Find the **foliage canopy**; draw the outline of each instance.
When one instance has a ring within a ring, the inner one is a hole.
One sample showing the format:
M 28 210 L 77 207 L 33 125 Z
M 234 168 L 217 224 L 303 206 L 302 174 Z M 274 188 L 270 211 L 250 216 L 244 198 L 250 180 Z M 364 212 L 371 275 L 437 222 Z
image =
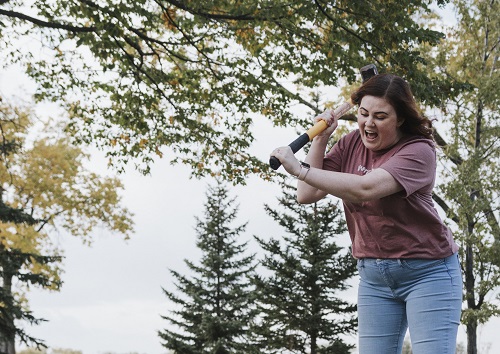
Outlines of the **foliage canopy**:
M 65 105 L 72 119 L 70 128 L 79 139 L 108 148 L 113 161 L 142 160 L 140 167 L 146 170 L 153 159 L 166 153 L 170 161 L 190 164 L 195 175 L 220 174 L 226 179 L 241 183 L 249 173 L 268 174 L 267 157 L 252 156 L 249 149 L 254 140 L 253 121 L 266 116 L 277 125 L 306 126 L 305 111 L 295 109 L 298 104 L 314 112 L 320 111 L 333 97 L 325 99 L 328 89 L 342 84 L 341 77 L 351 83 L 355 82 L 358 68 L 372 62 L 377 64 L 380 72 L 390 71 L 408 78 L 421 101 L 435 106 L 454 85 L 436 74 L 429 76 L 418 46 L 424 42 L 434 47 L 443 37 L 442 33 L 426 28 L 418 19 L 429 12 L 432 1 L 311 1 L 259 0 L 162 1 L 156 0 L 92 1 L 88 0 L 0 1 L 0 48 L 7 63 L 18 62 L 38 84 L 37 99 L 57 101 Z M 323 92 L 321 102 L 311 103 L 310 94 Z

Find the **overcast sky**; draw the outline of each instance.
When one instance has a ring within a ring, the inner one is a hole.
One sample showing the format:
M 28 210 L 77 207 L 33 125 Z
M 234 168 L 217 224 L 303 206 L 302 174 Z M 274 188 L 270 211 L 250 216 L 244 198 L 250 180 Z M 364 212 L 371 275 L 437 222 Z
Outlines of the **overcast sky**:
M 65 255 L 62 291 L 56 293 L 34 290 L 28 296 L 35 316 L 44 318 L 49 321 L 38 326 L 27 328 L 30 334 L 46 340 L 46 344 L 53 348 L 67 348 L 81 351 L 85 354 L 116 353 L 130 353 L 159 354 L 167 352 L 161 345 L 157 332 L 168 324 L 160 316 L 168 313 L 169 305 L 166 298 L 162 293 L 162 287 L 173 290 L 173 284 L 168 269 L 173 269 L 187 275 L 184 259 L 197 260 L 200 253 L 195 244 L 195 216 L 203 217 L 203 204 L 207 185 L 214 181 L 190 179 L 188 167 L 171 165 L 160 159 L 153 167 L 150 176 L 144 176 L 130 167 L 121 177 L 125 186 L 124 203 L 135 215 L 136 232 L 128 242 L 103 230 L 97 230 L 92 248 L 83 245 L 80 240 L 65 234 L 53 235 L 58 244 L 64 249 Z M 231 188 L 231 195 L 236 196 L 240 206 L 238 225 L 248 221 L 248 227 L 242 241 L 250 240 L 250 253 L 260 250 L 251 240 L 254 234 L 263 237 L 282 234 L 281 230 L 263 210 L 263 204 L 277 205 L 276 199 L 280 194 L 280 186 L 251 177 L 247 186 Z M 256 122 L 257 140 L 252 152 L 267 162 L 269 153 L 277 146 L 288 144 L 295 135 L 294 129 L 273 129 L 268 122 Z M 18 71 L 13 70 L 8 72 L 0 72 L 0 96 L 9 97 L 16 95 L 28 98 L 33 86 L 21 79 Z M 496 318 L 479 329 L 479 353 L 486 354 L 500 353 L 500 339 L 498 335 L 500 319 Z M 105 174 L 110 174 L 100 153 L 94 153 L 91 162 L 92 168 Z M 460 330 L 459 341 L 466 342 L 463 325 Z M 346 296 L 354 298 L 356 294 L 354 288 Z M 346 234 L 342 242 L 349 242 Z M 48 112 L 46 105 L 42 110 Z
M 83 246 L 80 241 L 60 234 L 59 241 L 66 252 L 64 283 L 61 293 L 49 293 L 38 291 L 30 295 L 33 311 L 51 321 L 32 331 L 46 340 L 50 346 L 78 349 L 87 354 L 107 352 L 124 353 L 133 352 L 154 354 L 166 352 L 161 347 L 157 332 L 168 324 L 160 318 L 160 314 L 167 314 L 169 307 L 161 288 L 174 289 L 168 269 L 173 269 L 188 274 L 183 260 L 187 258 L 196 262 L 199 258 L 199 251 L 195 246 L 194 216 L 203 217 L 203 206 L 207 181 L 190 180 L 188 170 L 183 167 L 171 167 L 161 163 L 154 168 L 152 177 L 145 177 L 132 170 L 123 177 L 126 188 L 124 202 L 135 214 L 136 234 L 127 242 L 104 231 L 96 232 L 96 241 L 91 248 Z M 275 186 L 254 180 L 246 187 L 232 190 L 232 195 L 237 196 L 240 203 L 239 224 L 249 221 L 247 231 L 243 236 L 243 240 L 249 240 L 254 233 L 263 236 L 273 230 L 273 224 L 262 209 L 264 202 L 276 203 L 272 200 L 279 192 Z

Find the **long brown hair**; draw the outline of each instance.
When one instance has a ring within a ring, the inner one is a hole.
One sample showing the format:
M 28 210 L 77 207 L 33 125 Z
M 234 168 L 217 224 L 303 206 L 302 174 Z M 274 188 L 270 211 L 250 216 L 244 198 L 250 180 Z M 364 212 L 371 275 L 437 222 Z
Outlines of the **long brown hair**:
M 398 120 L 402 120 L 403 124 L 399 127 L 403 133 L 411 135 L 419 135 L 429 139 L 433 139 L 433 132 L 432 121 L 421 113 L 418 108 L 409 84 L 405 80 L 398 76 L 391 74 L 379 74 L 367 80 L 364 84 L 351 94 L 351 99 L 355 104 L 359 105 L 363 97 L 368 95 L 383 98 L 395 108 Z

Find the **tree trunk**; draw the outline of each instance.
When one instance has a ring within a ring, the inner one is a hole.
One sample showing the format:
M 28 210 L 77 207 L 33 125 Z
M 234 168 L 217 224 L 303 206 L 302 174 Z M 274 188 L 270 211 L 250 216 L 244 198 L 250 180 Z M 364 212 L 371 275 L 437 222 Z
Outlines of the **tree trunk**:
M 317 336 L 315 335 L 314 334 L 311 338 L 311 344 L 310 342 L 311 347 L 310 350 L 310 354 L 316 354 L 317 352 Z
M 2 325 L 0 328 L 0 354 L 15 354 L 15 329 L 13 316 L 9 312 L 8 307 L 12 308 L 11 304 L 5 304 L 8 310 L 4 312 L 5 316 L 3 316 L 2 321 Z M 4 291 L 7 296 L 12 296 L 12 276 L 8 274 L 4 274 L 3 279 L 3 285 Z
M 4 334 L 0 332 L 0 353 L 3 354 L 15 354 L 15 345 L 14 341 L 4 337 Z
M 467 335 L 467 354 L 477 354 L 477 326 L 477 321 L 476 320 L 472 320 L 466 325 Z
M 468 245 L 467 244 L 465 252 L 466 253 L 465 262 L 465 281 L 466 297 L 467 305 L 468 309 L 476 309 L 475 296 L 475 283 L 473 270 L 474 260 L 473 250 L 472 246 Z M 469 318 L 466 324 L 467 334 L 467 354 L 477 354 L 477 321 L 473 318 Z
M 476 310 L 479 306 L 476 304 L 475 293 L 474 262 L 474 253 L 472 245 L 468 244 L 466 248 L 465 283 L 466 291 L 466 297 L 468 308 Z M 468 320 L 466 325 L 467 333 L 467 354 L 477 354 L 477 330 L 478 324 L 477 319 L 473 318 Z M 475 141 L 474 146 L 477 151 L 481 145 L 481 139 L 483 115 L 483 104 L 481 100 L 479 100 L 477 105 L 476 118 Z M 469 237 L 473 234 L 475 225 L 471 222 L 468 223 L 468 231 Z M 471 200 L 475 200 L 478 196 L 478 191 L 472 190 L 470 196 Z

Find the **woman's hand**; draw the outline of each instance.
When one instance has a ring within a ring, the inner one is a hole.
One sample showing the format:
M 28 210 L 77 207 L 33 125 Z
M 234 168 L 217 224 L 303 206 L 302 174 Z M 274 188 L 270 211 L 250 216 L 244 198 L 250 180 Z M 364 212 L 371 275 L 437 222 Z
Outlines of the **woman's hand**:
M 298 176 L 301 169 L 301 165 L 299 161 L 295 156 L 292 150 L 289 146 L 285 146 L 275 149 L 270 155 L 277 158 L 281 163 L 286 171 L 290 174 L 294 176 Z
M 321 138 L 329 138 L 336 128 L 337 128 L 338 124 L 338 117 L 334 117 L 334 111 L 329 109 L 315 117 L 314 119 L 314 123 L 318 122 L 318 121 L 322 120 L 326 121 L 326 122 L 328 126 L 325 130 L 318 134 L 317 136 Z

